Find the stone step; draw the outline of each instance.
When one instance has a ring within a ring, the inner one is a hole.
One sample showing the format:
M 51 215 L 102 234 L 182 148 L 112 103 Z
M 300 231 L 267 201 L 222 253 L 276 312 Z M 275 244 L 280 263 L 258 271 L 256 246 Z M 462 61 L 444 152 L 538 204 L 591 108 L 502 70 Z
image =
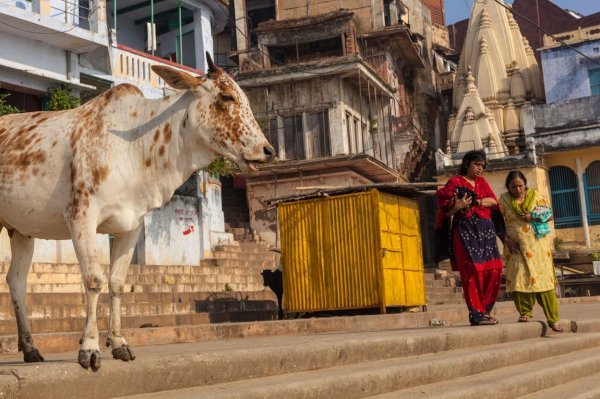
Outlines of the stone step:
M 218 399 L 282 398 L 291 399 L 310 398 L 349 399 L 370 397 L 377 398 L 415 398 L 420 397 L 453 398 L 513 398 L 547 387 L 555 386 L 575 378 L 575 369 L 584 369 L 581 374 L 592 374 L 600 365 L 600 333 L 588 334 L 566 334 L 554 336 L 550 339 L 544 337 L 530 338 L 517 333 L 505 340 L 502 336 L 508 329 L 501 332 L 492 328 L 468 328 L 451 331 L 439 331 L 435 345 L 429 331 L 419 331 L 421 335 L 384 332 L 346 335 L 338 335 L 297 347 L 291 342 L 286 346 L 273 345 L 246 350 L 245 373 L 221 375 L 190 382 L 191 386 L 170 384 L 175 389 L 143 396 L 128 396 L 127 399 L 191 398 L 196 397 Z M 230 352 L 222 356 L 232 361 L 237 357 Z M 442 339 L 443 332 L 449 335 L 446 339 Z
M 181 313 L 157 314 L 146 314 L 121 317 L 122 328 L 127 329 L 150 327 L 168 327 L 214 323 L 235 322 L 243 322 L 261 320 L 275 320 L 277 316 L 276 305 L 270 304 L 271 309 L 249 310 L 238 310 L 223 312 Z M 66 318 L 34 318 L 30 320 L 32 332 L 57 333 L 82 332 L 85 322 L 85 317 L 68 317 Z M 17 335 L 17 326 L 15 320 L 0 320 L 0 335 Z M 108 330 L 109 316 L 99 316 L 97 320 L 99 330 Z
M 276 296 L 269 290 L 260 291 L 223 293 L 219 292 L 187 293 L 180 295 L 166 295 L 162 293 L 151 293 L 147 294 L 129 293 L 123 294 L 121 304 L 121 315 L 126 316 L 133 316 L 214 312 L 227 312 L 231 311 L 276 309 Z M 27 305 L 28 317 L 41 319 L 56 318 L 85 317 L 86 311 L 84 294 L 28 294 L 27 299 Z M 0 294 L 0 320 L 14 320 L 14 312 L 12 303 L 8 294 Z M 104 294 L 100 296 L 97 313 L 99 317 L 107 317 L 110 313 L 110 300 L 108 295 Z
M 242 259 L 249 260 L 268 261 L 277 260 L 278 256 L 275 252 L 271 251 L 264 253 L 248 253 L 240 252 L 218 251 L 214 251 L 213 255 L 215 259 Z
M 461 294 L 462 296 L 463 291 L 461 287 L 426 287 L 426 291 L 427 295 L 448 294 Z
M 212 274 L 204 276 L 156 276 L 150 275 L 142 276 L 138 275 L 130 276 L 124 286 L 124 292 L 190 292 L 213 291 L 258 291 L 264 289 L 262 277 L 259 272 L 249 274 Z M 68 281 L 64 283 L 50 275 L 47 280 L 28 279 L 27 293 L 55 293 L 84 292 L 81 276 L 73 274 L 69 277 Z M 0 293 L 9 293 L 9 288 L 5 282 L 0 285 Z M 108 292 L 108 284 L 104 284 L 101 292 Z
M 600 379 L 600 372 L 596 372 L 581 378 L 576 379 L 551 388 L 542 390 L 522 397 L 522 399 L 540 399 L 559 398 L 582 399 L 595 399 L 600 398 L 600 388 L 597 383 Z
M 131 265 L 129 269 L 129 274 L 209 274 L 213 272 L 215 266 L 226 267 L 239 267 L 237 266 L 229 266 L 222 264 L 216 259 L 207 259 L 203 261 L 203 265 L 197 266 L 168 266 L 146 265 Z M 73 274 L 80 273 L 80 268 L 78 264 L 74 263 L 69 264 L 65 263 L 53 264 L 55 263 L 33 263 L 29 272 L 29 276 L 38 273 L 51 273 L 56 274 L 65 273 L 69 273 Z M 0 273 L 5 275 L 8 271 L 9 264 L 6 262 L 0 262 Z M 249 254 L 249 258 L 245 257 L 240 251 L 235 253 L 240 255 L 238 259 L 255 259 L 251 256 L 258 254 L 255 252 Z M 257 264 L 251 264 L 243 266 L 249 268 L 253 267 L 257 270 L 261 270 L 262 265 L 259 261 Z M 272 252 L 268 251 L 264 254 L 268 257 L 262 261 L 273 259 Z M 109 265 L 101 265 L 106 274 L 109 270 Z M 261 259 L 257 255 L 256 259 Z
M 276 265 L 276 261 L 273 259 L 257 260 L 249 260 L 237 258 L 230 259 L 224 258 L 220 258 L 216 259 L 211 259 L 203 260 L 203 265 L 208 266 L 228 267 L 233 268 L 258 268 L 258 270 L 262 270 L 268 268 L 274 268 Z
M 230 244 L 216 245 L 213 251 L 243 252 L 248 253 L 271 253 L 270 249 L 268 245 L 257 243 L 239 243 L 239 245 L 232 245 Z
M 477 374 L 442 382 L 370 397 L 380 399 L 411 399 L 417 397 L 435 397 L 451 399 L 477 399 L 490 396 L 489 392 L 493 392 L 493 397 L 499 399 L 506 399 L 521 398 L 525 395 L 537 392 L 541 389 L 559 387 L 563 384 L 591 374 L 600 367 L 600 348 L 595 347 L 571 352 L 538 360 L 525 362 L 511 367 L 505 367 L 483 372 Z M 564 398 L 574 398 L 570 393 Z M 593 390 L 597 389 L 597 383 Z M 543 396 L 547 398 L 553 396 Z
M 140 293 L 126 292 L 122 294 L 121 301 L 122 305 L 146 303 L 188 303 L 198 301 L 212 301 L 232 299 L 241 300 L 275 300 L 275 296 L 270 289 L 263 289 L 259 291 L 241 291 L 219 292 L 187 292 L 165 293 Z M 81 305 L 85 300 L 85 294 L 81 293 L 60 293 L 46 294 L 32 293 L 26 295 L 26 300 L 28 304 L 41 305 Z M 0 296 L 0 306 L 12 306 L 10 295 L 3 292 Z M 109 303 L 110 298 L 108 293 L 102 293 L 99 297 L 98 303 Z
M 544 336 L 548 331 L 539 318 L 529 323 L 516 323 L 517 314 L 512 303 L 497 303 L 493 313 L 501 320 L 501 324 L 489 328 L 477 327 L 451 327 L 431 328 L 431 322 L 443 320 L 450 326 L 464 326 L 467 322 L 467 311 L 465 306 L 446 305 L 429 307 L 427 312 L 407 312 L 384 315 L 366 315 L 349 317 L 303 318 L 264 322 L 188 325 L 169 327 L 124 329 L 123 333 L 128 342 L 137 349 L 141 346 L 196 342 L 206 344 L 209 352 L 216 350 L 211 341 L 218 346 L 219 339 L 231 343 L 231 338 L 257 339 L 264 336 L 266 345 L 273 350 L 276 342 L 298 334 L 302 340 L 297 350 L 304 353 L 302 348 L 308 344 L 313 345 L 307 340 L 323 336 L 334 342 L 346 333 L 366 332 L 375 334 L 370 341 L 385 348 L 387 344 L 379 342 L 379 332 L 387 331 L 395 338 L 405 341 L 388 343 L 387 350 L 400 350 L 404 355 L 444 351 L 454 349 L 500 342 L 507 342 Z M 81 332 L 43 333 L 33 330 L 35 342 L 43 353 L 53 353 L 78 350 L 76 344 Z M 559 299 L 561 311 L 567 314 L 574 312 L 595 315 L 600 297 Z M 600 320 L 583 320 L 572 322 L 563 318 L 561 322 L 566 328 L 581 334 L 600 332 Z M 16 337 L 12 335 L 0 336 L 0 354 L 16 353 Z M 165 296 L 179 298 L 180 294 L 124 294 L 124 301 L 146 300 Z M 341 352 L 331 356 L 345 356 L 346 347 L 342 343 Z M 107 332 L 101 332 L 101 343 L 105 338 Z M 76 300 L 76 294 L 70 294 L 71 300 Z M 241 344 L 246 348 L 256 344 Z M 39 300 L 42 296 L 28 296 Z M 280 360 L 275 359 L 277 366 Z M 60 298 L 67 300 L 69 296 Z M 100 300 L 107 296 L 101 295 Z

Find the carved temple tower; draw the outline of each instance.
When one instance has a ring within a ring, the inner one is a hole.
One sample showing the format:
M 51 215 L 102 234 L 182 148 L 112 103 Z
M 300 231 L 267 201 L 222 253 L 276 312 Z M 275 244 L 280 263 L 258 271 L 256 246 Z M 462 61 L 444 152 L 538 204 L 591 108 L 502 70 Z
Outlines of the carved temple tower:
M 523 107 L 544 102 L 543 79 L 532 49 L 522 34 L 509 9 L 493 0 L 476 0 L 473 6 L 467 32 L 456 75 L 453 94 L 453 111 L 448 122 L 448 141 L 444 164 L 450 166 L 460 160 L 451 157 L 473 149 L 485 149 L 490 159 L 497 159 L 520 154 L 526 146 L 523 133 Z

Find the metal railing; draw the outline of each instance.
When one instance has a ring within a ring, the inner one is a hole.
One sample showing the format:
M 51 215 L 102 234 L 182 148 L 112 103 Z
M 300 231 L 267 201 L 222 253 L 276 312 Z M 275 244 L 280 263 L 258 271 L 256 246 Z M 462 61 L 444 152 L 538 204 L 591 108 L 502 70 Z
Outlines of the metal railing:
M 84 0 L 77 2 L 73 2 L 65 0 L 63 2 L 64 7 L 58 7 L 50 0 L 50 16 L 53 18 L 60 19 L 67 24 L 77 26 L 83 29 L 90 30 L 92 16 L 95 12 L 95 8 L 91 8 L 90 1 Z
M 202 72 L 192 68 L 150 55 L 138 50 L 129 48 L 122 45 L 117 45 L 117 47 L 113 47 L 114 62 L 113 75 L 136 83 L 157 88 L 164 88 L 164 81 L 151 70 L 151 66 L 156 64 L 163 65 L 182 70 L 195 76 L 199 76 Z

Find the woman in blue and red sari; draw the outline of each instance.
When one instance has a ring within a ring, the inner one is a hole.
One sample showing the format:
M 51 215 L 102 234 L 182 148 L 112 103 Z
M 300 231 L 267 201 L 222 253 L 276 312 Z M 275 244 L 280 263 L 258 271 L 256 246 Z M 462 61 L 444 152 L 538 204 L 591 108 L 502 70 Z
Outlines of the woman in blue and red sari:
M 451 219 L 450 236 L 450 258 L 452 269 L 460 272 L 465 301 L 469 311 L 469 320 L 472 325 L 495 325 L 499 321 L 490 314 L 496 301 L 500 286 L 503 266 L 496 240 L 496 229 L 492 220 L 492 210 L 497 210 L 497 199 L 491 188 L 482 175 L 487 163 L 485 153 L 481 151 L 469 151 L 464 155 L 459 175 L 453 177 L 436 194 L 439 209 L 435 229 L 439 229 L 441 225 Z

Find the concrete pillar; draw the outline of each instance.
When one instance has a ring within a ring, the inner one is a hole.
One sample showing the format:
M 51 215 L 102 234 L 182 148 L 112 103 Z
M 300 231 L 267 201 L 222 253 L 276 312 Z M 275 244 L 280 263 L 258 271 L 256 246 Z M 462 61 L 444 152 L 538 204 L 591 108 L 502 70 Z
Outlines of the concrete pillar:
M 398 23 L 398 10 L 397 6 L 395 2 L 390 2 L 389 5 L 390 25 L 397 25 Z
M 237 50 L 241 52 L 249 48 L 249 44 L 247 39 L 249 36 L 247 26 L 246 16 L 245 1 L 241 0 L 234 0 L 235 2 L 234 6 L 235 18 L 236 30 L 237 30 L 236 34 Z
M 207 65 L 205 53 L 209 52 L 214 60 L 214 49 L 211 20 L 213 20 L 213 12 L 208 8 L 200 5 L 194 13 L 194 39 L 196 51 L 195 58 L 195 68 L 202 71 L 207 71 Z
M 586 247 L 590 247 L 591 246 L 589 230 L 587 215 L 587 206 L 585 198 L 584 183 L 583 176 L 584 170 L 583 172 L 582 162 L 580 157 L 576 157 L 576 163 L 578 183 L 578 188 L 581 207 L 582 227 L 584 231 L 584 235 Z

